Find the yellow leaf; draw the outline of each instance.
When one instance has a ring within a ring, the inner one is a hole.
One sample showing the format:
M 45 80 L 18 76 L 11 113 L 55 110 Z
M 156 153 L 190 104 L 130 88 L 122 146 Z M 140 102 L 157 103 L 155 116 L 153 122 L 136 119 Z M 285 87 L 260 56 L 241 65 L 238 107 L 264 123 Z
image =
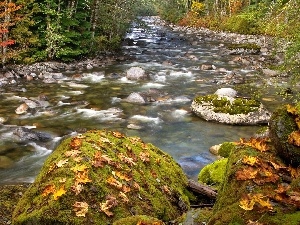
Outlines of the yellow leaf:
M 54 200 L 56 200 L 67 192 L 65 191 L 64 186 L 61 186 L 59 190 L 58 190 L 54 193 L 53 194 Z
M 120 182 L 112 176 L 110 176 L 106 181 L 107 183 L 115 187 L 120 190 L 121 190 L 123 185 L 122 184 L 121 182 Z
M 75 184 L 78 184 L 82 183 L 86 184 L 87 183 L 92 182 L 92 180 L 90 180 L 88 176 L 88 172 L 86 171 L 82 171 L 84 172 L 77 172 L 75 178 Z
M 237 180 L 245 180 L 254 179 L 256 176 L 258 172 L 258 170 L 251 167 L 247 168 L 243 168 L 243 169 L 236 172 L 236 176 Z
M 249 199 L 250 198 L 242 198 L 240 201 L 240 202 L 239 206 L 243 209 L 248 211 L 253 210 L 254 205 L 255 203 L 254 201 Z
M 126 203 L 130 202 L 129 201 L 129 200 L 125 193 L 124 192 L 120 192 L 119 195 L 120 198 L 121 196 L 122 201 Z
M 300 130 L 296 131 L 295 131 L 290 134 L 288 138 L 288 143 L 296 146 L 300 147 Z
M 72 139 L 70 143 L 70 147 L 73 149 L 79 149 L 81 147 L 82 143 L 82 138 L 76 137 L 72 138 Z
M 111 196 L 108 196 L 106 201 L 104 203 L 100 203 L 100 210 L 104 212 L 106 215 L 110 217 L 114 215 L 110 210 L 112 208 L 118 205 L 118 203 L 115 197 Z
M 78 155 L 82 152 L 78 150 L 69 150 L 71 151 L 66 151 L 65 154 L 66 157 L 70 157 L 74 158 L 78 156 Z
M 51 185 L 47 185 L 44 189 L 42 193 L 42 196 L 46 196 L 50 194 L 55 192 L 55 185 L 53 184 L 49 184 Z
M 80 172 L 81 172 L 85 171 L 88 167 L 87 166 L 83 164 L 81 165 L 77 164 L 77 165 L 71 168 L 71 170 L 75 172 L 75 173 Z
M 245 156 L 242 161 L 243 161 L 244 164 L 249 164 L 247 165 L 253 166 L 256 162 L 257 164 L 258 160 L 257 157 L 249 156 Z
M 123 172 L 118 171 L 114 172 L 116 171 L 112 171 L 112 174 L 117 177 L 121 179 L 122 180 L 124 180 L 128 182 L 129 181 L 132 179 L 131 177 L 127 175 L 122 173 Z
M 287 107 L 287 112 L 288 112 L 294 115 L 297 115 L 297 109 L 293 106 L 289 104 L 285 107 Z
M 147 152 L 140 152 L 139 156 L 142 161 L 145 162 L 150 162 L 150 154 Z
M 85 217 L 85 216 L 88 211 L 88 207 L 89 207 L 88 203 L 84 202 L 78 202 L 76 201 L 73 206 L 74 207 L 73 210 L 74 210 L 77 217 Z
M 68 164 L 68 159 L 64 159 L 66 160 L 60 160 L 60 161 L 56 163 L 56 166 L 60 168 L 61 167 L 65 165 L 67 162 Z

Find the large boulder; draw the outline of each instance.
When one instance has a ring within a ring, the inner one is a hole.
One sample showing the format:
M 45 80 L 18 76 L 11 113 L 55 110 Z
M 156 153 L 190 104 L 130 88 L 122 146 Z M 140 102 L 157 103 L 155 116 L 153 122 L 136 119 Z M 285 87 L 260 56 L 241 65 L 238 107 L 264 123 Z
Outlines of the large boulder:
M 284 224 L 295 225 L 300 225 L 300 174 L 298 168 L 289 167 L 280 160 L 268 138 L 251 138 L 248 140 L 242 139 L 232 150 L 226 166 L 224 179 L 219 187 L 217 199 L 212 211 L 210 218 L 205 221 L 209 225 L 227 225 L 231 224 L 248 225 L 280 225 Z M 200 214 L 198 218 L 203 218 Z
M 140 67 L 131 67 L 128 71 L 127 69 L 126 75 L 127 79 L 132 80 L 137 80 L 146 79 L 147 77 L 147 76 L 144 69 Z
M 216 93 L 211 95 L 199 96 L 194 99 L 191 106 L 191 110 L 198 116 L 208 121 L 213 121 L 227 124 L 236 125 L 246 125 L 267 124 L 271 115 L 268 111 L 263 105 L 263 104 L 253 99 L 238 97 L 233 97 L 237 93 L 233 90 L 228 89 L 224 90 L 219 89 Z
M 295 107 L 289 105 L 279 108 L 273 113 L 269 123 L 270 131 L 270 135 L 271 139 L 274 144 L 277 154 L 288 164 L 295 166 L 300 166 L 300 122 L 299 124 L 300 118 L 300 111 Z
M 104 225 L 111 224 L 120 219 L 135 215 L 145 215 L 165 221 L 173 220 L 178 217 L 189 208 L 189 202 L 186 194 L 187 178 L 178 164 L 174 161 L 172 157 L 151 144 L 145 143 L 138 137 L 127 137 L 120 133 L 100 130 L 94 130 L 64 140 L 48 158 L 35 181 L 19 202 L 13 214 L 13 224 L 49 225 L 55 224 L 74 225 L 91 224 Z

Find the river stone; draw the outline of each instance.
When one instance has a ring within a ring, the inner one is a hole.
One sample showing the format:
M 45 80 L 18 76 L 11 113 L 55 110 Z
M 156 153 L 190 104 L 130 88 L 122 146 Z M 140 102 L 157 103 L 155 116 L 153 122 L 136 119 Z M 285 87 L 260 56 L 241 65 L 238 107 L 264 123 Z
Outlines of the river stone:
M 216 95 L 221 96 L 225 96 L 232 97 L 232 98 L 236 97 L 237 93 L 238 92 L 231 88 L 222 88 L 218 89 L 215 93 Z
M 140 67 L 131 67 L 128 71 L 127 69 L 126 75 L 127 79 L 132 80 L 138 80 L 147 78 L 145 71 L 145 70 Z
M 26 103 L 24 103 L 20 105 L 15 111 L 16 114 L 20 115 L 21 114 L 25 114 L 27 111 L 29 107 Z
M 15 129 L 13 133 L 14 134 L 19 137 L 20 141 L 37 141 L 46 142 L 51 140 L 52 138 L 53 137 L 49 134 L 45 132 L 36 131 L 31 129 L 29 129 L 25 127 L 20 127 L 16 129 Z
M 140 93 L 134 92 L 130 94 L 125 100 L 127 102 L 134 103 L 138 103 L 142 104 L 145 103 L 145 99 L 142 97 Z
M 270 137 L 277 153 L 286 163 L 296 167 L 300 165 L 300 147 L 292 144 L 289 144 L 288 140 L 291 133 L 299 130 L 295 121 L 295 116 L 287 112 L 286 106 L 282 106 L 284 107 L 279 108 L 273 113 L 269 123 L 269 131 Z
M 94 130 L 64 140 L 48 158 L 36 179 L 18 203 L 13 214 L 13 225 L 38 224 L 66 224 L 73 225 L 92 224 L 103 225 L 112 224 L 120 219 L 136 215 L 145 215 L 163 220 L 164 222 L 174 220 L 180 216 L 189 208 L 189 198 L 185 195 L 188 181 L 180 166 L 176 163 L 172 157 L 151 144 L 145 143 L 138 137 L 128 137 L 116 131 Z

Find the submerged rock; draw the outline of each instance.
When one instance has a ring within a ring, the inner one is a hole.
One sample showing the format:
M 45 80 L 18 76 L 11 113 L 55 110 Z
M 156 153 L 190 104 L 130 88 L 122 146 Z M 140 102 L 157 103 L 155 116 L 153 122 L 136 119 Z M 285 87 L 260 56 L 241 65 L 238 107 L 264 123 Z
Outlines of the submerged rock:
M 186 194 L 187 178 L 178 164 L 170 156 L 151 144 L 147 144 L 137 137 L 127 137 L 120 133 L 100 130 L 93 130 L 80 135 L 69 138 L 62 142 L 46 161 L 35 181 L 19 202 L 14 212 L 13 221 L 14 225 L 27 224 L 70 224 L 74 225 L 90 224 L 105 225 L 110 224 L 127 217 L 134 215 L 145 215 L 165 221 L 174 220 L 189 208 L 189 202 Z
M 29 129 L 25 127 L 20 127 L 15 130 L 14 130 L 13 134 L 14 134 L 19 137 L 20 140 L 23 141 L 37 141 L 46 142 L 51 140 L 52 138 L 53 137 L 49 134 L 45 132 L 36 131 L 31 129 Z

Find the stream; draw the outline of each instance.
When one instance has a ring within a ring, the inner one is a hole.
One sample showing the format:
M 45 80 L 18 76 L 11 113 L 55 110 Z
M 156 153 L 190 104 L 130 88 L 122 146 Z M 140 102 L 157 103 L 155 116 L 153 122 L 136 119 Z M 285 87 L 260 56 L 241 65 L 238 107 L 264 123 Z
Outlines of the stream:
M 7 119 L 0 127 L 0 184 L 27 182 L 32 182 L 42 166 L 44 161 L 60 142 L 65 137 L 90 129 L 100 129 L 117 130 L 129 136 L 140 136 L 144 142 L 150 142 L 172 156 L 178 162 L 189 177 L 196 179 L 201 168 L 217 159 L 209 151 L 210 147 L 226 141 L 237 141 L 241 137 L 250 138 L 260 126 L 233 126 L 204 121 L 191 113 L 190 106 L 194 96 L 214 93 L 219 87 L 234 87 L 230 85 L 218 85 L 213 81 L 225 75 L 215 70 L 205 71 L 200 69 L 202 63 L 212 64 L 218 68 L 223 68 L 227 71 L 237 71 L 246 76 L 254 71 L 244 69 L 241 65 L 229 63 L 232 57 L 218 54 L 223 47 L 220 42 L 211 40 L 201 41 L 193 45 L 180 33 L 158 23 L 156 17 L 143 17 L 141 23 L 133 23 L 131 28 L 126 38 L 132 42 L 123 45 L 123 54 L 130 56 L 131 60 L 118 61 L 99 68 L 92 69 L 73 74 L 62 72 L 63 76 L 57 83 L 46 84 L 39 81 L 23 82 L 15 86 L 1 87 L 0 98 L 0 116 Z M 20 140 L 13 132 L 17 127 L 35 128 L 40 131 L 50 133 L 52 140 L 47 142 L 27 141 Z M 162 100 L 141 104 L 130 103 L 123 100 L 134 92 L 145 92 L 151 89 L 159 90 L 163 95 Z M 36 98 L 41 94 L 47 96 L 44 107 L 19 115 L 14 112 L 24 99 Z M 149 79 L 138 81 L 131 81 L 126 78 L 126 71 L 132 67 L 142 67 L 148 75 Z M 272 108 L 275 101 L 266 106 Z M 83 77 L 75 80 L 74 75 Z

